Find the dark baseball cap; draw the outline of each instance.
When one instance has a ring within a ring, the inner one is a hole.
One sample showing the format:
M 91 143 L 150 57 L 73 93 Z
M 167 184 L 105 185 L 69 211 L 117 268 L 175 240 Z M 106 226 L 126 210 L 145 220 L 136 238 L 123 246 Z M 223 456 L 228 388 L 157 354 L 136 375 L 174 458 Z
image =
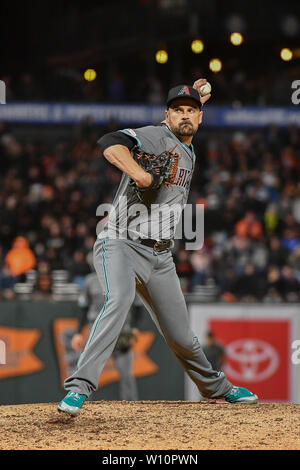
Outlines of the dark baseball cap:
M 179 85 L 169 90 L 166 104 L 167 104 L 168 107 L 172 101 L 179 98 L 188 98 L 192 100 L 197 102 L 199 105 L 199 107 L 201 107 L 201 103 L 199 93 L 192 86 L 188 85 Z

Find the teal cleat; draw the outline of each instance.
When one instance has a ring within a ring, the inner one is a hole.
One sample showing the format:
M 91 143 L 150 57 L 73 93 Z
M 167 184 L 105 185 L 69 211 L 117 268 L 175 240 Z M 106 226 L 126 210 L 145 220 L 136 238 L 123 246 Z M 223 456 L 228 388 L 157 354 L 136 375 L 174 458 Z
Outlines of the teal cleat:
M 258 396 L 254 394 L 247 389 L 242 387 L 233 386 L 233 387 L 230 393 L 225 396 L 225 400 L 231 403 L 239 403 L 250 404 L 254 404 L 258 402 Z
M 68 392 L 68 393 L 63 400 L 59 403 L 58 407 L 58 411 L 61 411 L 75 417 L 79 414 L 82 406 L 87 397 L 86 395 L 81 394 L 73 392 Z

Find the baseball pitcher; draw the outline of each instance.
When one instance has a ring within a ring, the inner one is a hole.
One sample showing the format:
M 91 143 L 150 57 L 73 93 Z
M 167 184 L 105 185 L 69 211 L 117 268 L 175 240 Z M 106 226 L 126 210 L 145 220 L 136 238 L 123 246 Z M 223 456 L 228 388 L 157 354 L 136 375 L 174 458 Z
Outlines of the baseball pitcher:
M 58 405 L 58 409 L 73 416 L 78 415 L 84 402 L 97 388 L 100 374 L 115 345 L 131 305 L 137 292 L 172 351 L 203 397 L 212 398 L 222 398 L 231 403 L 257 403 L 258 397 L 245 388 L 234 386 L 230 383 L 223 372 L 213 370 L 202 349 L 197 337 L 189 325 L 187 308 L 171 253 L 177 223 L 187 200 L 196 158 L 192 143 L 193 137 L 202 121 L 203 112 L 201 107 L 208 97 L 201 98 L 197 90 L 206 80 L 201 78 L 193 85 L 180 85 L 170 90 L 166 101 L 165 122 L 136 129 L 125 129 L 104 135 L 98 142 L 105 158 L 123 172 L 122 178 L 106 226 L 98 235 L 94 247 L 94 265 L 105 294 L 105 303 L 94 323 L 77 369 L 65 382 L 66 396 Z

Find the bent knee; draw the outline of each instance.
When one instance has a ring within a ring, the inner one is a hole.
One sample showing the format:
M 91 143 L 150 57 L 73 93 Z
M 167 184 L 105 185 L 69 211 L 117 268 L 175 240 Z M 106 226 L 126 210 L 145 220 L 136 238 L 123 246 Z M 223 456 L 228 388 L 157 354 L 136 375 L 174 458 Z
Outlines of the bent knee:
M 186 355 L 186 353 L 191 353 L 192 356 L 196 350 L 200 349 L 200 345 L 197 336 L 193 336 L 189 337 L 183 337 L 185 338 L 178 337 L 174 337 L 170 339 L 167 340 L 168 344 L 174 352 L 175 352 L 180 355 L 181 353 Z

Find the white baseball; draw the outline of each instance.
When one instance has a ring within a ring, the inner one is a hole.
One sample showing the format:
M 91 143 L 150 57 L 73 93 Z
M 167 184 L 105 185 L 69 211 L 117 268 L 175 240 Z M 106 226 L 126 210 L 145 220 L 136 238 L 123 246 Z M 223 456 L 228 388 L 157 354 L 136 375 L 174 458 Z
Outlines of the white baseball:
M 200 93 L 203 97 L 204 96 L 208 94 L 211 93 L 211 89 L 212 89 L 210 84 L 208 81 L 207 83 L 201 86 L 200 89 Z

